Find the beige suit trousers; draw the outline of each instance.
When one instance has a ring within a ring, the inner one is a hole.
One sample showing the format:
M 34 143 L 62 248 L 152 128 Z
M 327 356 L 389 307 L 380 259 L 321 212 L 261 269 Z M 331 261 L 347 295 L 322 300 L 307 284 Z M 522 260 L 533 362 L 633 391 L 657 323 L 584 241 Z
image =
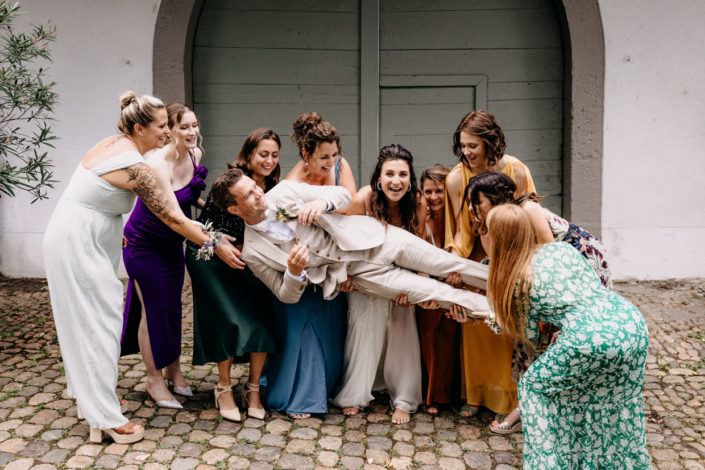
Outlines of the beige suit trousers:
M 458 257 L 438 248 L 400 228 L 388 226 L 384 244 L 367 252 L 366 261 L 355 261 L 348 264 L 348 272 L 353 278 L 353 282 L 361 292 L 378 297 L 393 299 L 402 294 L 407 294 L 409 303 L 418 303 L 435 299 L 442 308 L 449 308 L 453 303 L 475 311 L 491 310 L 486 297 L 463 289 L 456 289 L 445 283 L 415 273 L 420 272 L 435 277 L 447 278 L 451 272 L 457 272 L 461 276 L 464 283 L 485 290 L 488 274 L 488 267 L 479 263 Z

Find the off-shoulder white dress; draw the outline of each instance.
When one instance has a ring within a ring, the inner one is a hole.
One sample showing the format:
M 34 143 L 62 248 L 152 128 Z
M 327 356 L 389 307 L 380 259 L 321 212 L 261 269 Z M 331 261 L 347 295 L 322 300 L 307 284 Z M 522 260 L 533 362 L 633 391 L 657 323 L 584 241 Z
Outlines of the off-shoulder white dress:
M 115 187 L 99 176 L 144 162 L 142 155 L 134 151 L 117 155 L 88 170 L 79 164 L 53 214 L 46 231 L 43 247 L 49 289 L 58 337 L 67 379 L 67 393 L 75 398 L 89 425 L 99 429 L 116 428 L 129 422 L 121 413 L 119 400 L 115 392 L 118 373 L 117 365 L 120 354 L 120 340 L 123 322 L 123 286 L 117 275 L 121 250 L 123 226 L 122 214 L 130 212 L 134 206 L 135 196 L 131 191 Z

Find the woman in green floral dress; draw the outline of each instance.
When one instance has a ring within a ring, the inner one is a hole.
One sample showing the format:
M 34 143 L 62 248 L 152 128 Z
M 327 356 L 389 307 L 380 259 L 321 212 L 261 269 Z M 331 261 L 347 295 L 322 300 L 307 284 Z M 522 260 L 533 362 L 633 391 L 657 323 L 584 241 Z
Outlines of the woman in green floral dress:
M 539 245 L 534 225 L 526 211 L 512 205 L 502 205 L 492 210 L 488 218 L 490 258 L 502 261 L 489 266 L 488 294 L 494 313 L 475 313 L 477 317 L 488 316 L 502 328 L 503 332 L 521 341 L 538 339 L 538 321 L 549 323 L 562 329 L 557 341 L 528 369 L 518 385 L 523 421 L 525 469 L 650 469 L 650 461 L 646 445 L 644 404 L 642 394 L 644 369 L 649 337 L 645 321 L 636 307 L 614 292 L 604 287 L 584 257 L 568 244 L 563 242 Z

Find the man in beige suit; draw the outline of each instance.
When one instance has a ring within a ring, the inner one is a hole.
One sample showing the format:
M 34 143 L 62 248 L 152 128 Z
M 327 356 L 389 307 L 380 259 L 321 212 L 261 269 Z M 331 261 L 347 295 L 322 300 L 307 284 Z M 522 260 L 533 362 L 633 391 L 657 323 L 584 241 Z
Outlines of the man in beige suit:
M 330 212 L 345 209 L 353 198 L 347 189 L 339 186 L 313 186 L 284 180 L 265 195 L 262 189 L 238 169 L 230 169 L 213 183 L 211 198 L 218 207 L 242 218 L 246 224 L 242 258 L 253 272 L 283 303 L 297 303 L 308 283 L 322 286 L 325 299 L 334 298 L 349 275 L 356 287 L 365 294 L 386 299 L 394 299 L 400 294 L 407 294 L 409 303 L 419 303 L 434 300 L 443 308 L 459 305 L 473 311 L 489 311 L 486 297 L 466 290 L 456 289 L 440 281 L 416 273 L 445 278 L 452 272 L 458 272 L 465 284 L 485 290 L 488 271 L 487 266 L 452 255 L 397 227 L 384 225 L 377 220 L 366 216 L 346 216 Z

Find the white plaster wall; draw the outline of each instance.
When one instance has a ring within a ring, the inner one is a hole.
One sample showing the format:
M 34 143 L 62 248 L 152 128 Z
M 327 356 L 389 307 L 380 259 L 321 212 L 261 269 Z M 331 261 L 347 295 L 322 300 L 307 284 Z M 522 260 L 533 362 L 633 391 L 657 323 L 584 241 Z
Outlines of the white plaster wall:
M 152 47 L 154 31 L 160 0 L 22 0 L 21 5 L 28 22 L 41 23 L 51 18 L 58 28 L 57 41 L 51 45 L 53 63 L 48 73 L 49 78 L 57 83 L 55 90 L 59 95 L 60 102 L 56 109 L 54 131 L 60 137 L 50 155 L 56 167 L 54 171 L 56 179 L 61 181 L 54 190 L 49 190 L 50 199 L 30 204 L 31 198 L 24 194 L 14 198 L 0 197 L 0 273 L 11 276 L 44 277 L 42 242 L 45 229 L 56 204 L 73 172 L 85 153 L 96 143 L 114 133 L 120 110 L 118 99 L 122 92 L 129 89 L 138 94 L 150 94 L 152 90 Z
M 705 40 L 705 3 L 701 0 L 599 0 L 604 29 L 606 54 L 602 236 L 611 256 L 614 276 L 618 279 L 649 279 L 705 277 L 705 124 L 705 56 L 702 51 Z

